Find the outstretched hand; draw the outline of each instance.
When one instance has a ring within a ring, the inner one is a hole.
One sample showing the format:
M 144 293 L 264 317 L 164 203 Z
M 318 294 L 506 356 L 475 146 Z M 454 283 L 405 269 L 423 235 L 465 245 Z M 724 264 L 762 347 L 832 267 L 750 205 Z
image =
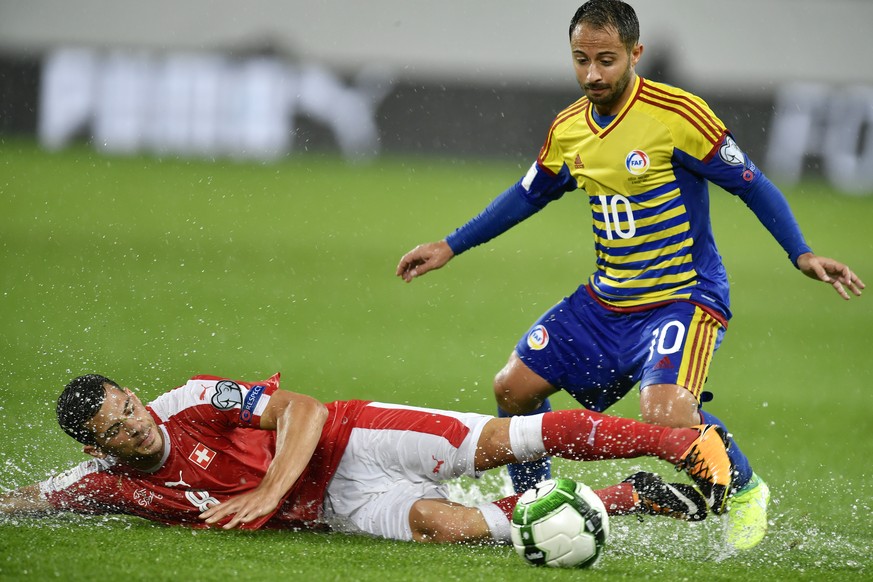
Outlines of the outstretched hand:
M 249 523 L 271 513 L 278 506 L 278 501 L 264 491 L 256 489 L 234 497 L 211 507 L 198 516 L 209 525 L 215 525 L 232 514 L 230 521 L 223 525 L 222 529 L 233 529 Z
M 400 277 L 406 282 L 411 282 L 413 278 L 420 276 L 432 270 L 438 269 L 445 265 L 455 254 L 446 241 L 441 241 L 428 243 L 417 246 L 402 257 L 396 269 L 396 275 Z
M 844 300 L 849 300 L 850 296 L 846 289 L 847 288 L 856 296 L 860 296 L 866 284 L 846 265 L 833 259 L 816 255 L 812 253 L 805 253 L 797 258 L 797 266 L 804 274 L 813 279 L 829 283 Z

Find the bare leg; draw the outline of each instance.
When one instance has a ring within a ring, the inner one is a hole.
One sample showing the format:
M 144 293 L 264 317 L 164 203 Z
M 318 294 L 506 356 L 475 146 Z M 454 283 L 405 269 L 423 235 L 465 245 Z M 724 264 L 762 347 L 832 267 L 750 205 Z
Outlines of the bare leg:
M 548 397 L 558 390 L 528 367 L 513 350 L 504 368 L 494 378 L 494 391 L 498 406 L 498 417 L 539 414 L 552 411 Z M 507 469 L 515 491 L 522 492 L 532 487 L 538 482 L 551 477 L 551 462 L 547 456 L 538 460 L 508 464 Z
M 475 459 L 475 467 L 477 471 L 484 471 L 506 465 L 518 461 L 511 450 L 509 429 L 510 423 L 510 418 L 496 418 L 487 422 L 483 429 L 478 442 Z
M 701 423 L 697 401 L 690 391 L 683 387 L 672 384 L 653 384 L 644 388 L 640 395 L 640 404 L 643 420 L 647 423 L 676 428 L 691 427 Z
M 513 352 L 504 368 L 497 374 L 494 380 L 494 392 L 499 408 L 512 415 L 526 414 L 535 410 L 551 395 L 559 390 L 529 368 L 518 358 L 517 354 Z
M 672 384 L 653 384 L 644 388 L 640 395 L 640 403 L 642 416 L 645 421 L 654 424 L 670 427 L 689 427 L 703 423 L 720 425 L 727 433 L 727 428 L 722 421 L 710 413 L 700 410 L 698 402 L 691 392 L 684 387 Z M 731 435 L 731 444 L 728 450 L 728 454 L 734 466 L 735 473 L 733 478 L 732 487 L 739 488 L 748 483 L 752 477 L 752 468 L 749 461 Z
M 487 523 L 480 510 L 476 508 L 464 506 L 444 499 L 421 499 L 414 503 L 410 512 L 410 524 L 414 541 L 419 542 L 442 543 L 459 543 L 492 540 L 492 535 Z

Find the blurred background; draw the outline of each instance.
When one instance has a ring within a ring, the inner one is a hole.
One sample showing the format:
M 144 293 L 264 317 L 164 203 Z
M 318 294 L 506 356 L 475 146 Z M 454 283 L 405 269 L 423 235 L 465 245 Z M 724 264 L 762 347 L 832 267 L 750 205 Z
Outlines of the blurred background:
M 7 0 L 0 2 L 0 133 L 37 135 L 45 148 L 60 148 L 83 138 L 102 151 L 117 153 L 148 152 L 206 157 L 272 159 L 302 151 L 337 151 L 354 161 L 394 152 L 532 160 L 555 113 L 578 97 L 567 47 L 567 24 L 580 1 L 487 0 L 473 3 L 382 0 L 365 3 L 253 0 L 244 9 L 230 0 L 175 2 Z M 872 2 L 865 0 L 783 0 L 692 3 L 686 0 L 667 0 L 637 3 L 645 52 L 639 71 L 645 76 L 681 86 L 706 98 L 757 163 L 786 185 L 807 177 L 823 177 L 844 193 L 873 194 L 873 65 Z
M 568 51 L 568 22 L 582 0 L 441 2 L 374 0 L 369 2 L 283 1 L 0 0 L 0 432 L 0 491 L 26 484 L 83 459 L 80 447 L 62 434 L 53 415 L 57 394 L 73 376 L 99 372 L 151 399 L 200 372 L 256 381 L 281 370 L 284 387 L 327 400 L 355 398 L 494 413 L 492 379 L 525 331 L 542 313 L 588 278 L 593 266 L 588 196 L 571 193 L 501 237 L 408 286 L 393 275 L 400 256 L 414 245 L 448 235 L 528 170 L 556 113 L 579 98 Z M 869 379 L 873 370 L 873 306 L 868 295 L 845 303 L 827 286 L 804 279 L 742 201 L 712 187 L 712 225 L 730 277 L 734 319 L 710 370 L 708 410 L 723 418 L 773 490 L 772 534 L 739 567 L 776 568 L 756 575 L 762 579 L 794 579 L 799 571 L 819 580 L 863 578 L 873 540 L 871 459 L 873 451 Z M 639 73 L 695 92 L 707 100 L 756 163 L 783 189 L 813 249 L 851 265 L 869 285 L 873 280 L 873 33 L 873 2 L 865 0 L 788 0 L 712 2 L 638 0 L 644 54 Z M 0 525 L 0 578 L 65 576 L 73 559 L 87 560 L 87 571 L 105 580 L 118 560 L 115 536 L 95 550 L 90 534 Z M 719 563 L 695 560 L 718 549 L 719 521 L 707 520 L 703 544 L 674 544 L 678 531 L 664 523 L 662 542 L 652 541 L 650 527 L 618 529 L 611 559 L 635 558 L 634 549 L 690 562 L 669 580 L 694 572 L 723 579 Z M 556 472 L 601 487 L 640 469 L 658 470 L 656 461 L 556 464 Z M 143 545 L 187 564 L 169 537 L 162 543 L 145 532 Z M 208 537 L 194 567 L 223 575 Z M 640 406 L 634 390 L 609 412 L 637 419 Z M 470 580 L 493 576 L 496 561 L 477 571 L 466 558 L 460 562 Z M 143 577 L 163 577 L 146 551 Z M 561 392 L 552 399 L 556 409 L 578 406 Z M 421 576 L 421 559 L 411 552 L 409 576 Z M 356 562 L 344 555 L 324 563 Z

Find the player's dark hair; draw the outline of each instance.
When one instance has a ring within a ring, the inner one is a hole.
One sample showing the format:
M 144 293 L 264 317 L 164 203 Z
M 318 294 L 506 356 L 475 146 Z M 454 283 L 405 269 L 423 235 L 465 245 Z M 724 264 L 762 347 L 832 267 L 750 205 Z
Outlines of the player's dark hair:
M 571 38 L 575 29 L 579 24 L 584 23 L 598 29 L 614 28 L 618 33 L 621 41 L 629 52 L 639 41 L 639 21 L 633 8 L 620 0 L 590 0 L 578 8 L 571 20 L 569 30 L 569 34 Z
M 68 435 L 81 443 L 88 445 L 97 445 L 94 434 L 83 426 L 85 422 L 91 420 L 97 413 L 102 405 L 106 395 L 104 385 L 108 384 L 117 388 L 121 389 L 118 384 L 106 377 L 96 374 L 88 374 L 74 379 L 65 388 L 58 398 L 56 412 L 59 425 Z

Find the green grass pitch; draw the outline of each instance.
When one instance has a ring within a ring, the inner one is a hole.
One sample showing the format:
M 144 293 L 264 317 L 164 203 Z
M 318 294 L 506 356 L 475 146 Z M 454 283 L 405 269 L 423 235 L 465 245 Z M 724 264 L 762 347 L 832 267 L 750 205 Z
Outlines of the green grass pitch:
M 491 379 L 531 321 L 588 276 L 593 264 L 588 209 L 580 195 L 570 195 L 485 247 L 475 249 L 439 271 L 406 286 L 392 274 L 400 255 L 416 244 L 441 237 L 474 214 L 527 169 L 510 164 L 411 158 L 384 158 L 370 165 L 348 165 L 314 154 L 268 165 L 104 157 L 84 148 L 45 154 L 26 141 L 0 143 L 0 457 L 3 488 L 29 484 L 82 458 L 77 446 L 56 427 L 53 414 L 55 396 L 72 376 L 99 371 L 151 398 L 201 372 L 255 380 L 281 370 L 284 387 L 324 399 L 362 398 L 492 413 Z M 800 275 L 742 202 L 713 189 L 713 226 L 733 283 L 734 320 L 711 369 L 708 387 L 717 397 L 708 407 L 726 421 L 773 491 L 771 533 L 756 550 L 730 557 L 721 550 L 721 519 L 690 525 L 662 519 L 613 518 L 613 534 L 598 568 L 584 573 L 585 579 L 814 580 L 872 579 L 873 433 L 873 296 L 844 302 L 833 291 Z M 193 532 L 128 518 L 64 517 L 0 522 L 0 579 L 259 580 L 401 580 L 578 579 L 580 572 L 530 569 L 507 547 L 432 547 L 340 535 L 284 532 Z M 786 191 L 813 249 L 846 262 L 873 284 L 873 197 L 845 197 L 812 182 Z M 620 480 L 640 467 L 683 478 L 656 460 L 586 463 L 557 462 L 556 473 L 598 487 Z M 471 498 L 494 495 L 502 483 L 499 472 L 479 482 L 463 481 L 456 493 Z M 611 412 L 638 418 L 638 399 L 634 392 Z M 574 403 L 560 394 L 553 405 L 565 409 Z

